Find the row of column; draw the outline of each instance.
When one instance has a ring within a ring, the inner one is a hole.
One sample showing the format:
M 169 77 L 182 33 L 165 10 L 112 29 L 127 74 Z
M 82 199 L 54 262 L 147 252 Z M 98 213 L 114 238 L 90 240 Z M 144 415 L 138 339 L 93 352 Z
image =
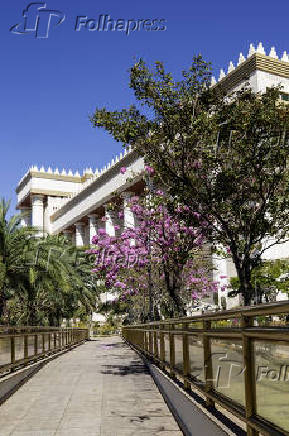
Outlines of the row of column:
M 126 192 L 121 195 L 124 201 L 123 208 L 124 216 L 123 221 L 120 220 L 116 212 L 105 208 L 105 220 L 104 222 L 95 214 L 88 215 L 88 226 L 82 221 L 75 223 L 75 245 L 79 247 L 91 244 L 92 239 L 97 233 L 99 228 L 105 228 L 106 233 L 111 236 L 116 236 L 117 232 L 115 228 L 116 224 L 120 227 L 120 231 L 123 231 L 124 228 L 134 227 L 135 223 L 135 218 L 133 213 L 129 205 L 130 199 L 135 193 L 130 192 Z M 64 230 L 63 232 L 70 240 L 72 236 L 72 230 Z
M 115 225 L 119 225 L 121 229 L 135 226 L 135 218 L 133 213 L 130 208 L 129 203 L 132 196 L 136 194 L 132 192 L 125 192 L 120 195 L 123 199 L 124 217 L 122 223 L 115 212 L 106 208 L 105 211 L 105 223 L 94 214 L 88 215 L 88 228 L 87 230 L 84 222 L 79 222 L 75 223 L 75 245 L 80 246 L 90 244 L 93 237 L 97 232 L 99 228 L 105 228 L 106 231 L 111 237 L 116 235 Z M 21 210 L 22 213 L 21 226 L 29 226 L 31 225 L 39 230 L 39 235 L 43 235 L 44 232 L 50 230 L 45 228 L 45 209 L 44 205 L 45 195 L 32 195 L 31 207 L 23 207 Z M 62 232 L 71 239 L 72 235 L 72 230 L 65 230 Z

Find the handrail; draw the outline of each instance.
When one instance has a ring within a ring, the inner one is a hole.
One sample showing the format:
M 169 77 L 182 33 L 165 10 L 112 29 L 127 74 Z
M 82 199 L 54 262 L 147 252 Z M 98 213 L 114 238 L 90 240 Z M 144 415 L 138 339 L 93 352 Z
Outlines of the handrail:
M 267 304 L 261 304 L 256 306 L 250 307 L 243 307 L 236 309 L 217 312 L 203 314 L 199 314 L 189 317 L 169 318 L 165 320 L 158 321 L 154 321 L 144 324 L 135 324 L 138 326 L 157 325 L 181 323 L 188 323 L 196 321 L 202 321 L 206 320 L 211 321 L 216 321 L 230 319 L 237 317 L 241 318 L 245 316 L 251 318 L 251 317 L 260 316 L 275 315 L 289 313 L 289 300 L 285 301 Z M 126 328 L 134 328 L 136 325 L 129 325 L 131 326 L 126 326 Z
M 178 379 L 186 389 L 196 388 L 206 398 L 207 406 L 214 407 L 216 402 L 230 412 L 240 417 L 247 424 L 247 435 L 255 436 L 261 433 L 265 435 L 289 435 L 289 425 L 283 428 L 279 421 L 273 423 L 265 416 L 260 416 L 258 390 L 256 386 L 256 378 L 258 371 L 256 364 L 256 353 L 265 353 L 269 343 L 281 347 L 285 344 L 289 347 L 289 325 L 280 326 L 263 326 L 253 318 L 261 316 L 282 315 L 289 314 L 289 301 L 244 308 L 188 317 L 170 319 L 142 324 L 123 326 L 122 333 L 124 339 L 171 376 Z M 242 368 L 244 380 L 239 386 L 244 395 L 244 404 L 239 402 L 219 390 L 215 382 L 216 357 L 212 351 L 217 342 L 222 349 L 235 351 L 242 359 Z M 202 381 L 194 376 L 191 369 L 191 359 L 196 359 L 193 353 L 200 353 L 202 357 L 204 376 Z M 227 321 L 236 318 L 238 325 L 227 327 L 215 325 L 214 321 Z M 194 328 L 194 322 L 201 323 L 201 328 Z M 179 345 L 182 348 L 176 349 L 176 340 Z M 191 346 L 197 342 L 199 346 Z
M 12 331 L 52 331 L 69 330 L 74 330 L 76 329 L 81 330 L 81 328 L 77 327 L 64 327 L 44 326 L 31 326 L 19 325 L 14 326 L 4 325 L 0 325 L 0 332 L 1 330 Z
M 26 366 L 50 355 L 69 349 L 86 341 L 89 337 L 89 333 L 87 329 L 77 328 L 64 328 L 52 327 L 30 326 L 0 326 L 0 376 L 14 371 L 22 366 Z

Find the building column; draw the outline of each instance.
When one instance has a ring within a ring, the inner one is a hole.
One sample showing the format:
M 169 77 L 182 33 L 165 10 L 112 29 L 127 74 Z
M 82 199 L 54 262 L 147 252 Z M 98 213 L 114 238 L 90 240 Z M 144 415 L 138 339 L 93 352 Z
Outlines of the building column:
M 135 196 L 135 193 L 126 191 L 121 194 L 124 204 L 123 203 L 124 210 L 124 214 L 123 225 L 124 229 L 130 228 L 134 228 L 135 226 L 135 218 L 134 213 L 133 213 L 129 204 L 131 200 L 131 197 Z
M 62 231 L 63 234 L 71 244 L 72 242 L 72 230 L 66 229 Z
M 76 224 L 75 222 L 76 234 L 76 240 L 75 238 L 76 245 L 77 247 L 81 247 L 85 245 L 85 240 L 84 242 L 85 236 L 85 223 L 83 222 L 77 222 Z
M 93 237 L 97 234 L 98 227 L 98 224 L 97 215 L 93 214 L 88 216 L 89 220 L 88 225 L 89 245 L 93 244 L 92 243 L 92 241 Z
M 213 280 L 218 283 L 218 304 L 224 311 L 227 307 L 228 284 L 227 269 L 227 259 L 222 257 L 219 255 L 214 254 L 212 259 L 213 263 Z
M 106 216 L 105 227 L 106 233 L 110 236 L 116 236 L 115 226 L 116 222 L 116 215 L 115 211 L 111 210 L 110 210 L 105 207 L 105 218 Z
M 43 234 L 44 227 L 44 196 L 42 195 L 32 195 L 32 226 L 38 229 L 39 229 L 40 233 Z
M 21 217 L 21 221 L 20 223 L 21 227 L 26 227 L 31 226 L 31 208 L 29 207 L 21 207 L 21 211 L 20 213 Z
M 97 230 L 102 229 L 106 230 L 105 229 L 105 223 L 102 218 L 98 218 L 97 221 Z

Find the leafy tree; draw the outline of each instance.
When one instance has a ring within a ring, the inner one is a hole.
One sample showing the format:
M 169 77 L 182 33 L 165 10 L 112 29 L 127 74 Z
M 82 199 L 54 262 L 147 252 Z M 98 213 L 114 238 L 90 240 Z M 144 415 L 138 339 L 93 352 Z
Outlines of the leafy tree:
M 171 74 L 166 72 L 162 63 L 157 62 L 152 70 L 141 60 L 132 67 L 130 73 L 130 85 L 140 106 L 144 107 L 143 112 L 135 106 L 119 111 L 110 111 L 105 108 L 97 109 L 91 119 L 93 126 L 105 129 L 125 145 L 130 144 L 155 170 L 161 184 L 169 194 L 199 213 L 209 224 L 212 242 L 229 248 L 239 278 L 241 291 L 246 305 L 250 304 L 253 288 L 251 279 L 252 271 L 259 265 L 262 253 L 272 245 L 281 243 L 287 238 L 289 221 L 288 208 L 288 189 L 289 177 L 287 164 L 288 154 L 288 128 L 289 120 L 287 107 L 280 100 L 280 89 L 270 88 L 262 95 L 253 93 L 247 86 L 233 94 L 225 96 L 210 87 L 210 65 L 199 56 L 194 58 L 190 70 L 182 72 L 182 80 L 175 81 Z

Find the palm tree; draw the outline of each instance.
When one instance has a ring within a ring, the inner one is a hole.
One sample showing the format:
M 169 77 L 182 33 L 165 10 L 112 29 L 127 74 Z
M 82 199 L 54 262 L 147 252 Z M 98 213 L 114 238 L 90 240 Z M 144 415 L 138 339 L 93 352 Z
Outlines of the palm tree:
M 23 255 L 29 242 L 35 234 L 35 230 L 30 227 L 20 227 L 20 223 L 21 219 L 20 215 L 16 215 L 8 219 L 7 215 L 10 207 L 10 203 L 1 198 L 0 203 L 0 318 L 3 316 L 8 299 L 11 298 L 15 290 L 23 280 Z
M 35 315 L 41 316 L 47 319 L 50 325 L 59 325 L 64 317 L 69 319 L 73 317 L 80 307 L 84 313 L 88 314 L 95 306 L 96 299 L 95 294 L 95 289 L 91 277 L 91 266 L 83 250 L 79 250 L 73 246 L 62 236 L 48 236 L 44 239 L 38 241 L 38 248 L 37 263 L 34 269 L 29 284 L 25 284 L 28 291 L 28 300 L 29 324 L 35 323 Z
M 36 237 L 37 229 L 30 227 L 20 227 L 21 216 L 15 215 L 8 220 L 7 216 L 10 204 L 3 199 L 0 202 L 0 317 L 2 321 L 8 301 L 8 317 L 13 318 L 13 323 L 23 323 L 29 325 L 43 324 L 60 325 L 63 318 L 72 318 L 74 314 L 80 311 L 85 314 L 90 314 L 96 303 L 95 287 L 91 273 L 92 266 L 83 250 L 78 249 L 70 244 L 64 236 L 49 236 L 42 238 Z

